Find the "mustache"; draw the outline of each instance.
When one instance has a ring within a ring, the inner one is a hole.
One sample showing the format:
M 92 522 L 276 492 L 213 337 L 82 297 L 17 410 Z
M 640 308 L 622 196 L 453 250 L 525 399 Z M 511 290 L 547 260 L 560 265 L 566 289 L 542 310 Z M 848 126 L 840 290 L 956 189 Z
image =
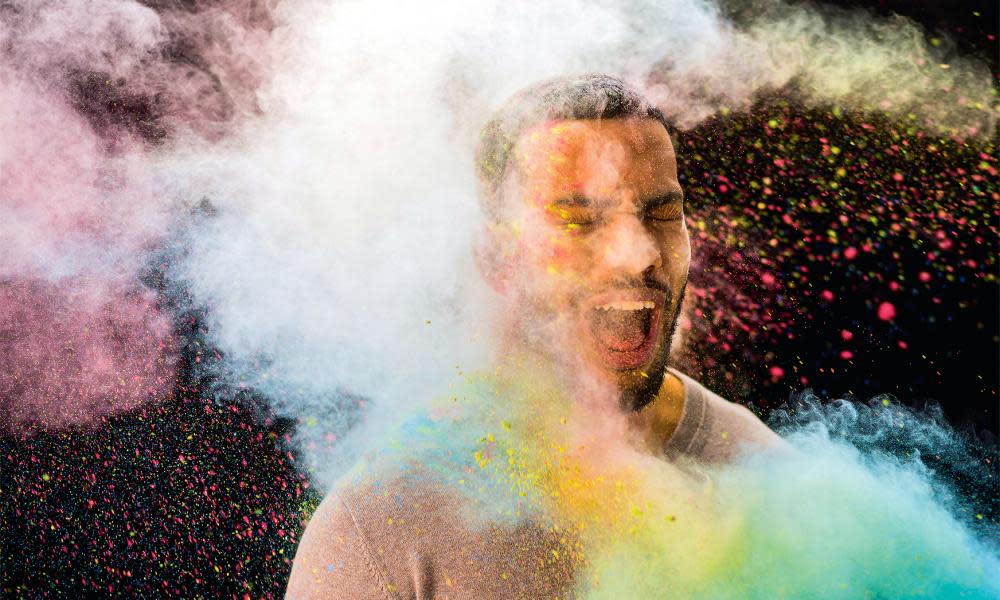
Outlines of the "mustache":
M 652 273 L 647 271 L 640 277 L 631 277 L 615 279 L 599 289 L 592 290 L 590 294 L 593 296 L 602 293 L 618 290 L 641 289 L 654 289 L 665 294 L 667 307 L 673 304 L 675 294 L 673 289 L 667 284 L 655 278 Z M 682 285 L 680 290 L 679 297 L 683 298 L 687 282 L 685 281 Z

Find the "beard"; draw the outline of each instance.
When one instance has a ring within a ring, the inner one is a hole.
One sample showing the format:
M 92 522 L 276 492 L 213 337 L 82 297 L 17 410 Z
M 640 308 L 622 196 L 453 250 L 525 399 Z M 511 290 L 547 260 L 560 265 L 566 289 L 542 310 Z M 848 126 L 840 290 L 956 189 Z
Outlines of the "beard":
M 664 326 L 661 335 L 660 345 L 657 349 L 650 367 L 646 373 L 647 377 L 632 373 L 628 373 L 620 376 L 619 387 L 619 405 L 622 410 L 628 412 L 638 411 L 652 402 L 658 394 L 665 378 L 672 343 L 679 320 L 686 290 L 686 280 L 681 287 L 676 302 L 668 301 L 674 308 L 672 315 L 665 315 Z M 623 377 L 626 381 L 622 382 Z

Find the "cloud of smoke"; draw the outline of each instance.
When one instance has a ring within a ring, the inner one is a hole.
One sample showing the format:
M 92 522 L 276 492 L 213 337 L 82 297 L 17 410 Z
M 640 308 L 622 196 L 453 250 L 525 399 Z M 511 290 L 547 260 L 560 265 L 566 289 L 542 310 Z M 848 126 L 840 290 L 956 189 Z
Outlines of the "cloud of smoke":
M 80 9 L 53 2 L 3 3 L 4 104 L 19 107 L 3 116 L 3 204 L 9 215 L 0 227 L 6 252 L 0 277 L 11 285 L 38 279 L 76 290 L 83 274 L 107 306 L 119 297 L 109 290 L 140 289 L 135 278 L 150 248 L 168 238 L 184 251 L 171 272 L 205 310 L 213 341 L 223 352 L 227 381 L 253 387 L 308 426 L 300 428 L 307 443 L 326 443 L 357 420 L 340 414 L 343 398 L 365 398 L 379 415 L 391 415 L 433 393 L 446 373 L 482 362 L 491 344 L 486 294 L 481 287 L 468 249 L 480 230 L 471 159 L 477 128 L 502 97 L 542 77 L 599 70 L 623 76 L 647 91 L 678 124 L 690 125 L 719 110 L 746 108 L 758 92 L 792 83 L 803 100 L 906 113 L 945 131 L 988 131 L 994 115 L 987 68 L 968 60 L 954 60 L 924 42 L 918 27 L 905 20 L 879 21 L 860 13 L 836 14 L 808 6 L 763 12 L 746 23 L 729 23 L 712 3 L 693 1 L 604 3 L 567 0 L 535 6 L 497 2 L 404 7 L 394 3 L 160 2 L 101 1 Z M 24 323 L 13 317 L 4 327 L 17 331 Z M 210 216 L 191 207 L 213 206 Z
M 959 61 L 946 71 L 914 24 L 793 9 L 780 19 L 769 13 L 739 27 L 725 21 L 711 3 L 689 2 L 612 4 L 564 1 L 532 7 L 502 3 L 446 3 L 417 7 L 345 4 L 280 6 L 265 55 L 273 59 L 274 78 L 256 95 L 262 114 L 221 145 L 195 144 L 163 161 L 172 193 L 191 206 L 206 197 L 219 212 L 189 231 L 190 252 L 178 274 L 208 307 L 215 340 L 226 354 L 233 379 L 263 391 L 282 409 L 316 425 L 300 429 L 308 444 L 342 434 L 345 420 L 326 409 L 332 397 L 347 391 L 375 401 L 376 421 L 429 395 L 451 370 L 476 364 L 490 344 L 482 289 L 470 257 L 470 245 L 480 229 L 471 157 L 478 127 L 502 97 L 540 78 L 573 72 L 602 71 L 620 74 L 648 90 L 673 119 L 688 126 L 721 109 L 747 107 L 757 92 L 794 82 L 805 100 L 867 107 L 875 98 L 892 100 L 874 107 L 894 111 L 923 108 L 925 118 L 952 129 L 974 129 L 991 119 L 989 80 L 981 65 Z M 946 88 L 983 108 L 942 96 Z
M 758 92 L 792 85 L 797 98 L 811 105 L 832 105 L 881 113 L 940 132 L 970 137 L 991 135 L 996 122 L 996 101 L 986 64 L 956 54 L 945 40 L 937 39 L 933 46 L 920 26 L 904 17 L 876 18 L 862 10 L 849 11 L 811 4 L 788 5 L 772 1 L 738 27 L 726 29 L 723 37 L 702 50 L 700 60 L 678 60 L 667 55 L 666 60 L 648 71 L 653 95 L 668 114 L 675 115 L 681 125 L 690 125 L 719 111 L 746 108 Z
M 169 2 L 148 6 L 133 2 L 106 0 L 84 4 L 49 2 L 5 2 L 0 5 L 0 204 L 0 352 L 5 358 L 0 380 L 0 420 L 4 429 L 25 433 L 34 429 L 80 425 L 164 397 L 172 391 L 176 347 L 171 320 L 154 293 L 138 280 L 150 251 L 162 242 L 173 222 L 175 207 L 156 180 L 154 149 L 177 131 L 214 139 L 237 119 L 255 112 L 252 90 L 263 75 L 253 56 L 256 41 L 268 30 L 267 14 L 248 3 L 233 3 L 202 11 Z
M 986 523 L 976 507 L 955 495 L 955 483 L 940 475 L 945 471 L 961 473 L 966 484 L 989 486 L 990 468 L 969 456 L 969 443 L 936 416 L 920 414 L 877 397 L 868 403 L 837 401 L 826 404 L 807 391 L 790 401 L 791 412 L 778 413 L 772 423 L 796 449 L 793 453 L 752 456 L 738 464 L 701 470 L 709 482 L 692 506 L 670 486 L 686 487 L 676 473 L 667 485 L 654 481 L 645 490 L 656 506 L 638 519 L 633 529 L 614 528 L 622 543 L 607 544 L 593 568 L 602 584 L 586 591 L 586 597 L 607 598 L 656 594 L 664 573 L 671 573 L 672 590 L 686 597 L 765 598 L 781 593 L 804 598 L 816 594 L 831 598 L 884 597 L 994 597 L 1000 589 L 991 574 L 1000 566 L 1000 552 L 995 543 L 995 529 Z M 936 472 L 931 466 L 933 455 L 921 455 L 916 449 L 928 450 L 937 456 Z M 690 539 L 712 540 L 710 544 L 691 546 Z M 667 471 L 651 478 L 672 476 Z M 665 513 L 677 518 L 660 519 Z
M 599 580 L 601 585 L 585 590 L 584 598 L 606 598 L 655 595 L 665 579 L 680 597 L 767 598 L 782 594 L 799 597 L 857 598 L 869 595 L 891 597 L 953 597 L 992 598 L 1000 591 L 990 575 L 1000 564 L 1000 557 L 982 532 L 975 533 L 940 500 L 941 490 L 930 484 L 926 470 L 918 463 L 865 455 L 852 446 L 815 432 L 799 432 L 788 437 L 802 454 L 783 457 L 757 457 L 747 463 L 709 473 L 711 489 L 690 506 L 674 490 L 655 488 L 652 505 L 642 505 L 647 513 L 630 523 L 633 528 L 612 527 L 618 541 L 601 545 L 590 581 Z M 711 540 L 705 544 L 691 544 L 692 539 Z

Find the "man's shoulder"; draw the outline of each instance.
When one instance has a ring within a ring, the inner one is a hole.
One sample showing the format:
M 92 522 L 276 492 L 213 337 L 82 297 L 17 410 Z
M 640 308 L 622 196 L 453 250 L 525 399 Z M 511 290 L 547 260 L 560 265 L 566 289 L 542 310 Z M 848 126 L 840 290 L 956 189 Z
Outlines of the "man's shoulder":
M 293 595 L 295 590 L 324 589 L 338 597 L 435 597 L 434 590 L 446 590 L 454 598 L 495 597 L 556 597 L 568 588 L 567 570 L 559 565 L 538 567 L 539 558 L 553 555 L 565 537 L 530 522 L 500 523 L 490 520 L 470 519 L 470 500 L 417 465 L 400 472 L 380 473 L 378 477 L 345 480 L 326 497 L 312 517 L 296 555 L 288 598 L 312 598 L 309 594 Z
M 311 517 L 296 553 L 287 598 L 340 597 L 364 597 L 383 598 L 410 597 L 412 590 L 405 589 L 413 580 L 399 577 L 400 573 L 419 573 L 427 569 L 422 563 L 431 555 L 439 556 L 448 551 L 448 543 L 459 536 L 453 519 L 448 519 L 455 507 L 454 498 L 431 485 L 424 484 L 400 473 L 388 473 L 378 479 L 346 477 L 325 497 Z
M 341 485 L 335 493 L 341 504 L 350 515 L 354 524 L 371 543 L 381 548 L 391 545 L 415 548 L 431 539 L 437 540 L 454 535 L 460 520 L 456 518 L 461 508 L 459 497 L 445 485 L 436 481 L 419 467 L 409 467 L 405 471 L 384 473 L 377 477 Z
M 388 599 L 395 597 L 373 552 L 349 505 L 345 503 L 341 493 L 335 492 L 327 495 L 311 516 L 297 548 L 286 596 L 290 600 L 336 597 L 364 597 Z
M 714 463 L 729 462 L 748 452 L 773 449 L 785 446 L 786 442 L 765 424 L 761 419 L 745 406 L 725 399 L 691 377 L 674 369 L 670 370 L 684 382 L 685 403 L 681 421 L 668 449 L 675 454 L 684 454 L 699 460 Z

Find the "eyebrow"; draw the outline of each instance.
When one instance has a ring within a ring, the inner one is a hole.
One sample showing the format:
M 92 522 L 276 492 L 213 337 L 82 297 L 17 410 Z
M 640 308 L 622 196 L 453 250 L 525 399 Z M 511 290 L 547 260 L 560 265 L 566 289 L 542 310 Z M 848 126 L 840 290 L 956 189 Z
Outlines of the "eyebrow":
M 549 203 L 546 207 L 551 209 L 564 208 L 589 208 L 597 205 L 598 203 L 586 196 L 579 194 L 571 194 L 573 195 L 564 196 Z M 648 211 L 667 204 L 679 203 L 683 203 L 684 199 L 683 191 L 671 191 L 664 194 L 645 200 L 642 204 L 642 211 Z
M 646 200 L 643 204 L 643 211 L 647 211 L 668 204 L 679 203 L 683 203 L 684 199 L 683 191 L 671 191 L 662 195 Z
M 573 194 L 571 195 L 562 197 L 549 203 L 547 206 L 552 208 L 567 207 L 591 207 L 596 203 L 589 198 L 579 194 Z

